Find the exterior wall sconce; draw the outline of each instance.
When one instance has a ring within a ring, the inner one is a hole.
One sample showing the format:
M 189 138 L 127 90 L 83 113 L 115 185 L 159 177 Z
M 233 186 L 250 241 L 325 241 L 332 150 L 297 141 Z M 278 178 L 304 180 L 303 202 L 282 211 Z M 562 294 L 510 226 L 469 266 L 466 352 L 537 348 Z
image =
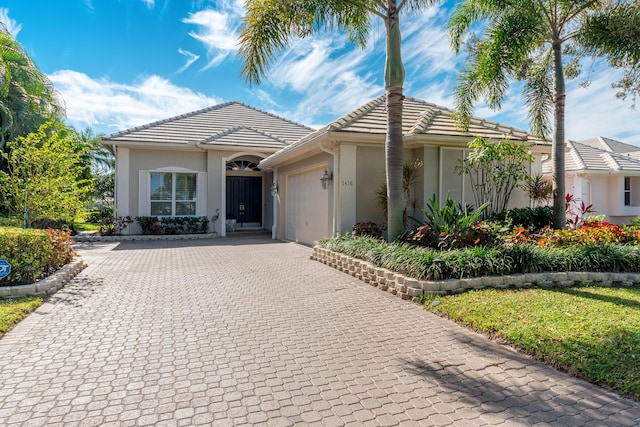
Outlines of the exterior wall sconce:
M 325 170 L 321 178 L 320 178 L 322 189 L 327 189 L 328 187 L 329 182 L 333 180 L 333 176 L 331 171 L 330 171 L 326 169 Z
M 272 184 L 271 189 L 271 194 L 272 196 L 276 196 L 278 193 L 278 185 L 276 181 L 275 180 Z

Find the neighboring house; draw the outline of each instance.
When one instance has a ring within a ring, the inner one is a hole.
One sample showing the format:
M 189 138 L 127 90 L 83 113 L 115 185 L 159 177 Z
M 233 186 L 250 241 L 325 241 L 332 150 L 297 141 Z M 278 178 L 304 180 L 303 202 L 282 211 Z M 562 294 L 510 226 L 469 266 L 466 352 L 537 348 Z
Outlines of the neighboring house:
M 271 173 L 260 171 L 257 166 L 261 160 L 309 134 L 313 129 L 237 102 L 230 102 L 105 136 L 101 142 L 111 148 L 116 157 L 116 186 L 115 207 L 117 216 L 206 216 L 211 220 L 219 215 L 218 220 L 210 223 L 210 230 L 225 236 L 225 225 L 228 218 L 231 229 L 270 229 L 272 225 Z M 134 234 L 140 232 L 135 222 L 126 232 Z
M 310 244 L 321 237 L 350 232 L 356 222 L 384 222 L 380 205 L 376 201 L 375 193 L 381 183 L 385 182 L 384 144 L 386 131 L 385 96 L 381 96 L 317 131 L 239 103 L 233 102 L 113 134 L 103 138 L 103 144 L 111 146 L 117 157 L 116 186 L 116 211 L 118 216 L 164 216 L 192 215 L 214 217 L 218 211 L 221 217 L 213 225 L 221 236 L 226 234 L 225 224 L 236 222 L 235 229 L 270 229 L 274 238 Z M 406 160 L 424 162 L 413 192 L 420 210 L 435 193 L 441 202 L 448 192 L 458 201 L 474 204 L 469 179 L 458 174 L 454 168 L 468 151 L 467 144 L 477 135 L 499 140 L 505 136 L 528 143 L 534 160 L 529 169 L 532 174 L 541 173 L 541 158 L 550 154 L 549 142 L 534 138 L 524 131 L 476 118 L 472 119 L 468 134 L 456 130 L 451 110 L 408 97 L 404 101 L 403 128 Z M 520 191 L 511 200 L 511 206 L 529 206 L 529 200 L 524 192 Z
M 640 147 L 623 143 L 609 138 L 600 137 L 579 141 L 567 141 L 567 150 L 565 156 L 566 188 L 567 192 L 587 205 L 591 204 L 595 212 L 591 215 L 606 215 L 606 220 L 613 223 L 621 224 L 628 223 L 629 219 L 640 216 Z M 543 161 L 543 175 L 552 176 L 552 161 L 549 157 Z

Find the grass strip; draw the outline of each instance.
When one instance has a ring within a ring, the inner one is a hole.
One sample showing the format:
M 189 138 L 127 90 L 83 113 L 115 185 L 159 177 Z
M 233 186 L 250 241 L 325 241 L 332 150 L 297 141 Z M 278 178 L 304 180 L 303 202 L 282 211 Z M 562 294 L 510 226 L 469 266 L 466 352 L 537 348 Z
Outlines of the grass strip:
M 498 339 L 503 340 L 542 361 L 565 370 L 574 375 L 612 389 L 621 394 L 640 401 L 640 288 L 616 288 L 592 286 L 546 289 L 538 288 L 511 290 L 486 289 L 445 296 L 426 297 L 425 305 L 426 309 Z
M 13 328 L 18 323 L 32 312 L 42 305 L 43 299 L 40 297 L 23 297 L 23 298 L 0 300 L 0 337 L 1 337 Z

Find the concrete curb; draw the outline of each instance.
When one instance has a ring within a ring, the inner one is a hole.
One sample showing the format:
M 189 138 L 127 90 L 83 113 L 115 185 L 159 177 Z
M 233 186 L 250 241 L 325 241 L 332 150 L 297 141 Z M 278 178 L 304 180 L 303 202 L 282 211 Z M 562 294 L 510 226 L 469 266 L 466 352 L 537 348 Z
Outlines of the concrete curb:
M 420 296 L 429 294 L 442 295 L 462 292 L 467 290 L 489 288 L 528 287 L 535 284 L 548 287 L 568 286 L 597 283 L 603 286 L 631 286 L 640 284 L 640 273 L 626 272 L 549 272 L 533 273 L 499 276 L 487 276 L 470 278 L 439 280 L 418 280 L 374 265 L 374 264 L 320 247 L 316 245 L 310 258 L 335 268 L 399 297 L 406 300 L 417 300 Z
M 215 233 L 209 233 L 205 234 L 194 234 L 172 235 L 114 235 L 110 236 L 86 235 L 79 234 L 72 237 L 75 242 L 109 242 L 132 241 L 159 240 L 185 240 L 217 238 L 219 234 Z
M 51 275 L 37 282 L 25 285 L 11 286 L 0 286 L 0 299 L 11 298 L 15 298 L 27 296 L 51 296 L 63 287 L 82 270 L 87 267 L 81 258 L 76 257 L 75 259 L 55 272 Z

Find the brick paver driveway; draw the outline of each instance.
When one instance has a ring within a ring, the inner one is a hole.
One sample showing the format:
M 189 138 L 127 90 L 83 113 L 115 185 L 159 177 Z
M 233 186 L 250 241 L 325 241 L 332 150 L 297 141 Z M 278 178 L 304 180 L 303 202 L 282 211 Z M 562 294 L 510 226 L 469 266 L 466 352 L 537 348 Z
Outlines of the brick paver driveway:
M 640 425 L 639 405 L 538 363 L 328 267 L 309 259 L 310 249 L 296 244 L 273 242 L 264 237 L 248 236 L 194 241 L 98 243 L 79 249 L 89 267 L 0 342 L 0 425 L 326 425 L 576 425 Z

